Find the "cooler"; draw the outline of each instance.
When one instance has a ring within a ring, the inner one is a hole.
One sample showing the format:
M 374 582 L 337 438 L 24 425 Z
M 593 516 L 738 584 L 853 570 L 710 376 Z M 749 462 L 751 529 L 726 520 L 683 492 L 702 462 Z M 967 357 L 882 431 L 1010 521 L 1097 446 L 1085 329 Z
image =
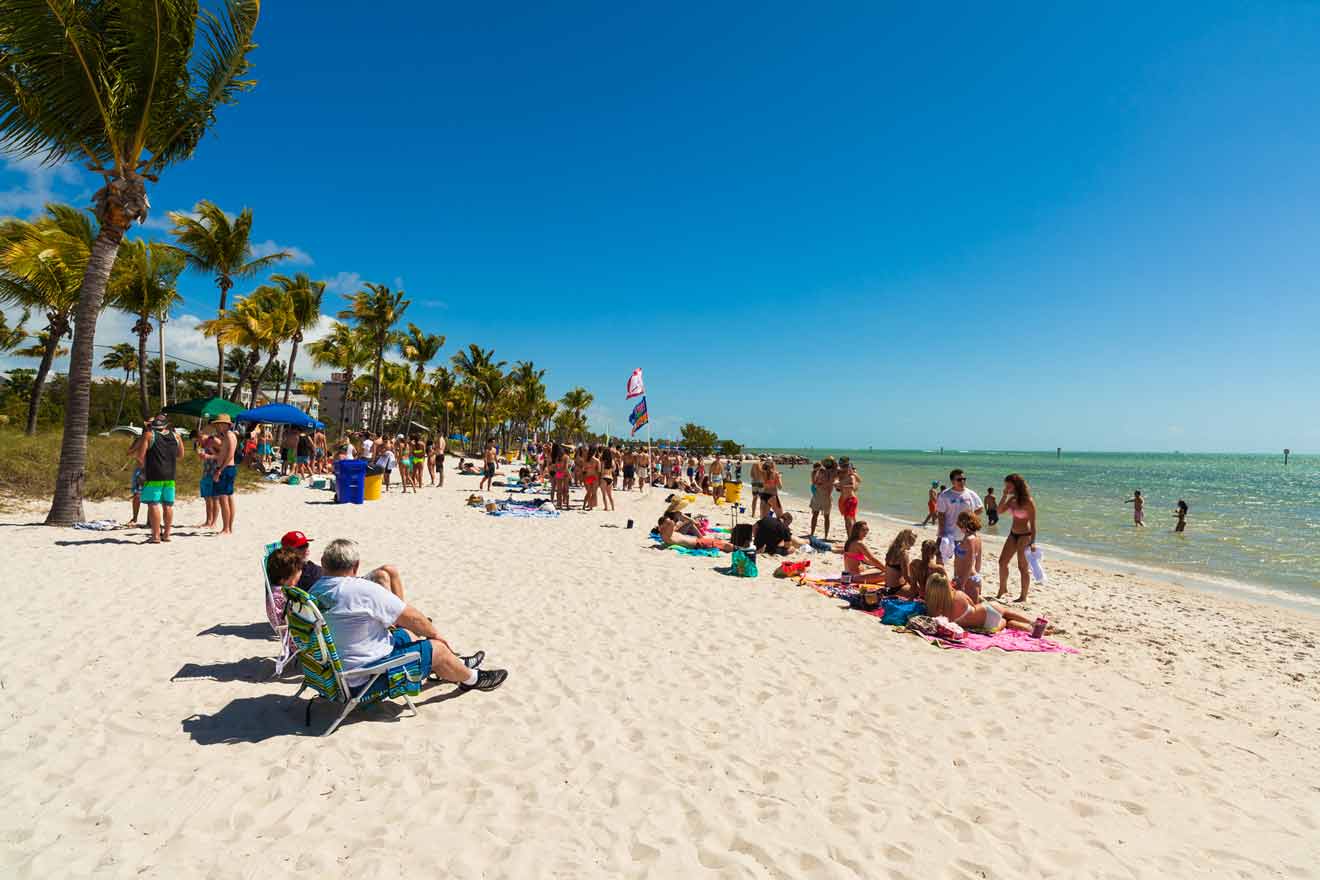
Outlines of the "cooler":
M 367 474 L 364 479 L 364 500 L 375 501 L 380 500 L 382 490 L 383 478 L 383 474 Z

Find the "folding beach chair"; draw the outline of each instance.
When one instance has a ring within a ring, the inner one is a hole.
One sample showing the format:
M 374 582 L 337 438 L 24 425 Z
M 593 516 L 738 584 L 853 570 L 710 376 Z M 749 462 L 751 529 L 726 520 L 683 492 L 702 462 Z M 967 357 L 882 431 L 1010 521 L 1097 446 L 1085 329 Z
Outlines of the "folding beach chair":
M 274 589 L 266 574 L 266 564 L 271 554 L 281 546 L 278 542 L 266 545 L 262 556 L 261 567 L 265 593 L 265 608 L 268 621 L 277 636 L 281 641 L 281 655 L 275 658 L 275 677 L 280 676 L 287 665 L 292 661 L 296 652 L 281 609 L 274 593 Z
M 310 726 L 311 708 L 317 697 L 345 707 L 322 736 L 329 736 L 354 708 L 402 696 L 413 716 L 418 713 L 411 697 L 420 694 L 422 677 L 420 652 L 411 651 L 373 665 L 351 669 L 346 672 L 371 674 L 364 684 L 349 689 L 330 627 L 323 616 L 319 599 L 296 587 L 286 587 L 286 618 L 303 674 L 303 682 L 294 698 L 310 687 L 315 693 L 307 708 L 306 725 Z

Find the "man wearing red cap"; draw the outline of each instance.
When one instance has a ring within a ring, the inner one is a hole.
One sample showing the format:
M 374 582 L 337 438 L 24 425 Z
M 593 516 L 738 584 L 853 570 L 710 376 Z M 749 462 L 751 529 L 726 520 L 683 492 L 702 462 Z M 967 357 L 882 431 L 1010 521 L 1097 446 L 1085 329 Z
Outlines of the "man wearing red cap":
M 286 533 L 281 540 L 281 547 L 299 552 L 303 568 L 297 587 L 308 592 L 322 575 L 322 567 L 310 559 L 310 540 L 302 531 L 295 530 Z M 387 564 L 376 568 L 365 575 L 365 579 L 373 581 L 388 590 L 401 600 L 405 599 L 404 587 L 401 575 L 397 567 Z

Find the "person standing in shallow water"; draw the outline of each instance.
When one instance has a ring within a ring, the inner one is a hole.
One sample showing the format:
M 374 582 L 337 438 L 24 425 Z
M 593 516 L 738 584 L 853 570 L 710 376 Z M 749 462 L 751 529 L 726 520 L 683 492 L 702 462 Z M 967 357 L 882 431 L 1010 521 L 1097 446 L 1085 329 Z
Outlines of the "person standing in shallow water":
M 1134 525 L 1138 527 L 1144 527 L 1144 501 L 1141 490 L 1135 490 L 1132 498 L 1127 499 L 1124 503 L 1134 505 L 1133 513 Z
M 1175 512 L 1175 516 L 1177 520 L 1175 528 L 1175 533 L 1184 533 L 1186 526 L 1186 519 L 1189 508 L 1184 500 L 1179 499 Z
M 998 516 L 997 501 L 995 497 L 993 487 L 986 489 L 986 495 L 984 499 L 984 506 L 986 513 L 988 525 L 992 526 L 998 523 Z

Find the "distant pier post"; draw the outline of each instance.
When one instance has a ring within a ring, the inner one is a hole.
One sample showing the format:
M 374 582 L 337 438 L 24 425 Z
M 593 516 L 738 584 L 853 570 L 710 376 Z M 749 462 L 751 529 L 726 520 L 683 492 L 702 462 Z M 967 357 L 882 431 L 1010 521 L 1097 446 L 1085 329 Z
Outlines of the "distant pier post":
M 1291 449 L 1285 448 L 1283 452 L 1284 452 L 1284 463 L 1286 467 L 1289 462 L 1290 450 Z
M 1056 459 L 1061 459 L 1061 447 L 1057 447 L 1056 450 Z

